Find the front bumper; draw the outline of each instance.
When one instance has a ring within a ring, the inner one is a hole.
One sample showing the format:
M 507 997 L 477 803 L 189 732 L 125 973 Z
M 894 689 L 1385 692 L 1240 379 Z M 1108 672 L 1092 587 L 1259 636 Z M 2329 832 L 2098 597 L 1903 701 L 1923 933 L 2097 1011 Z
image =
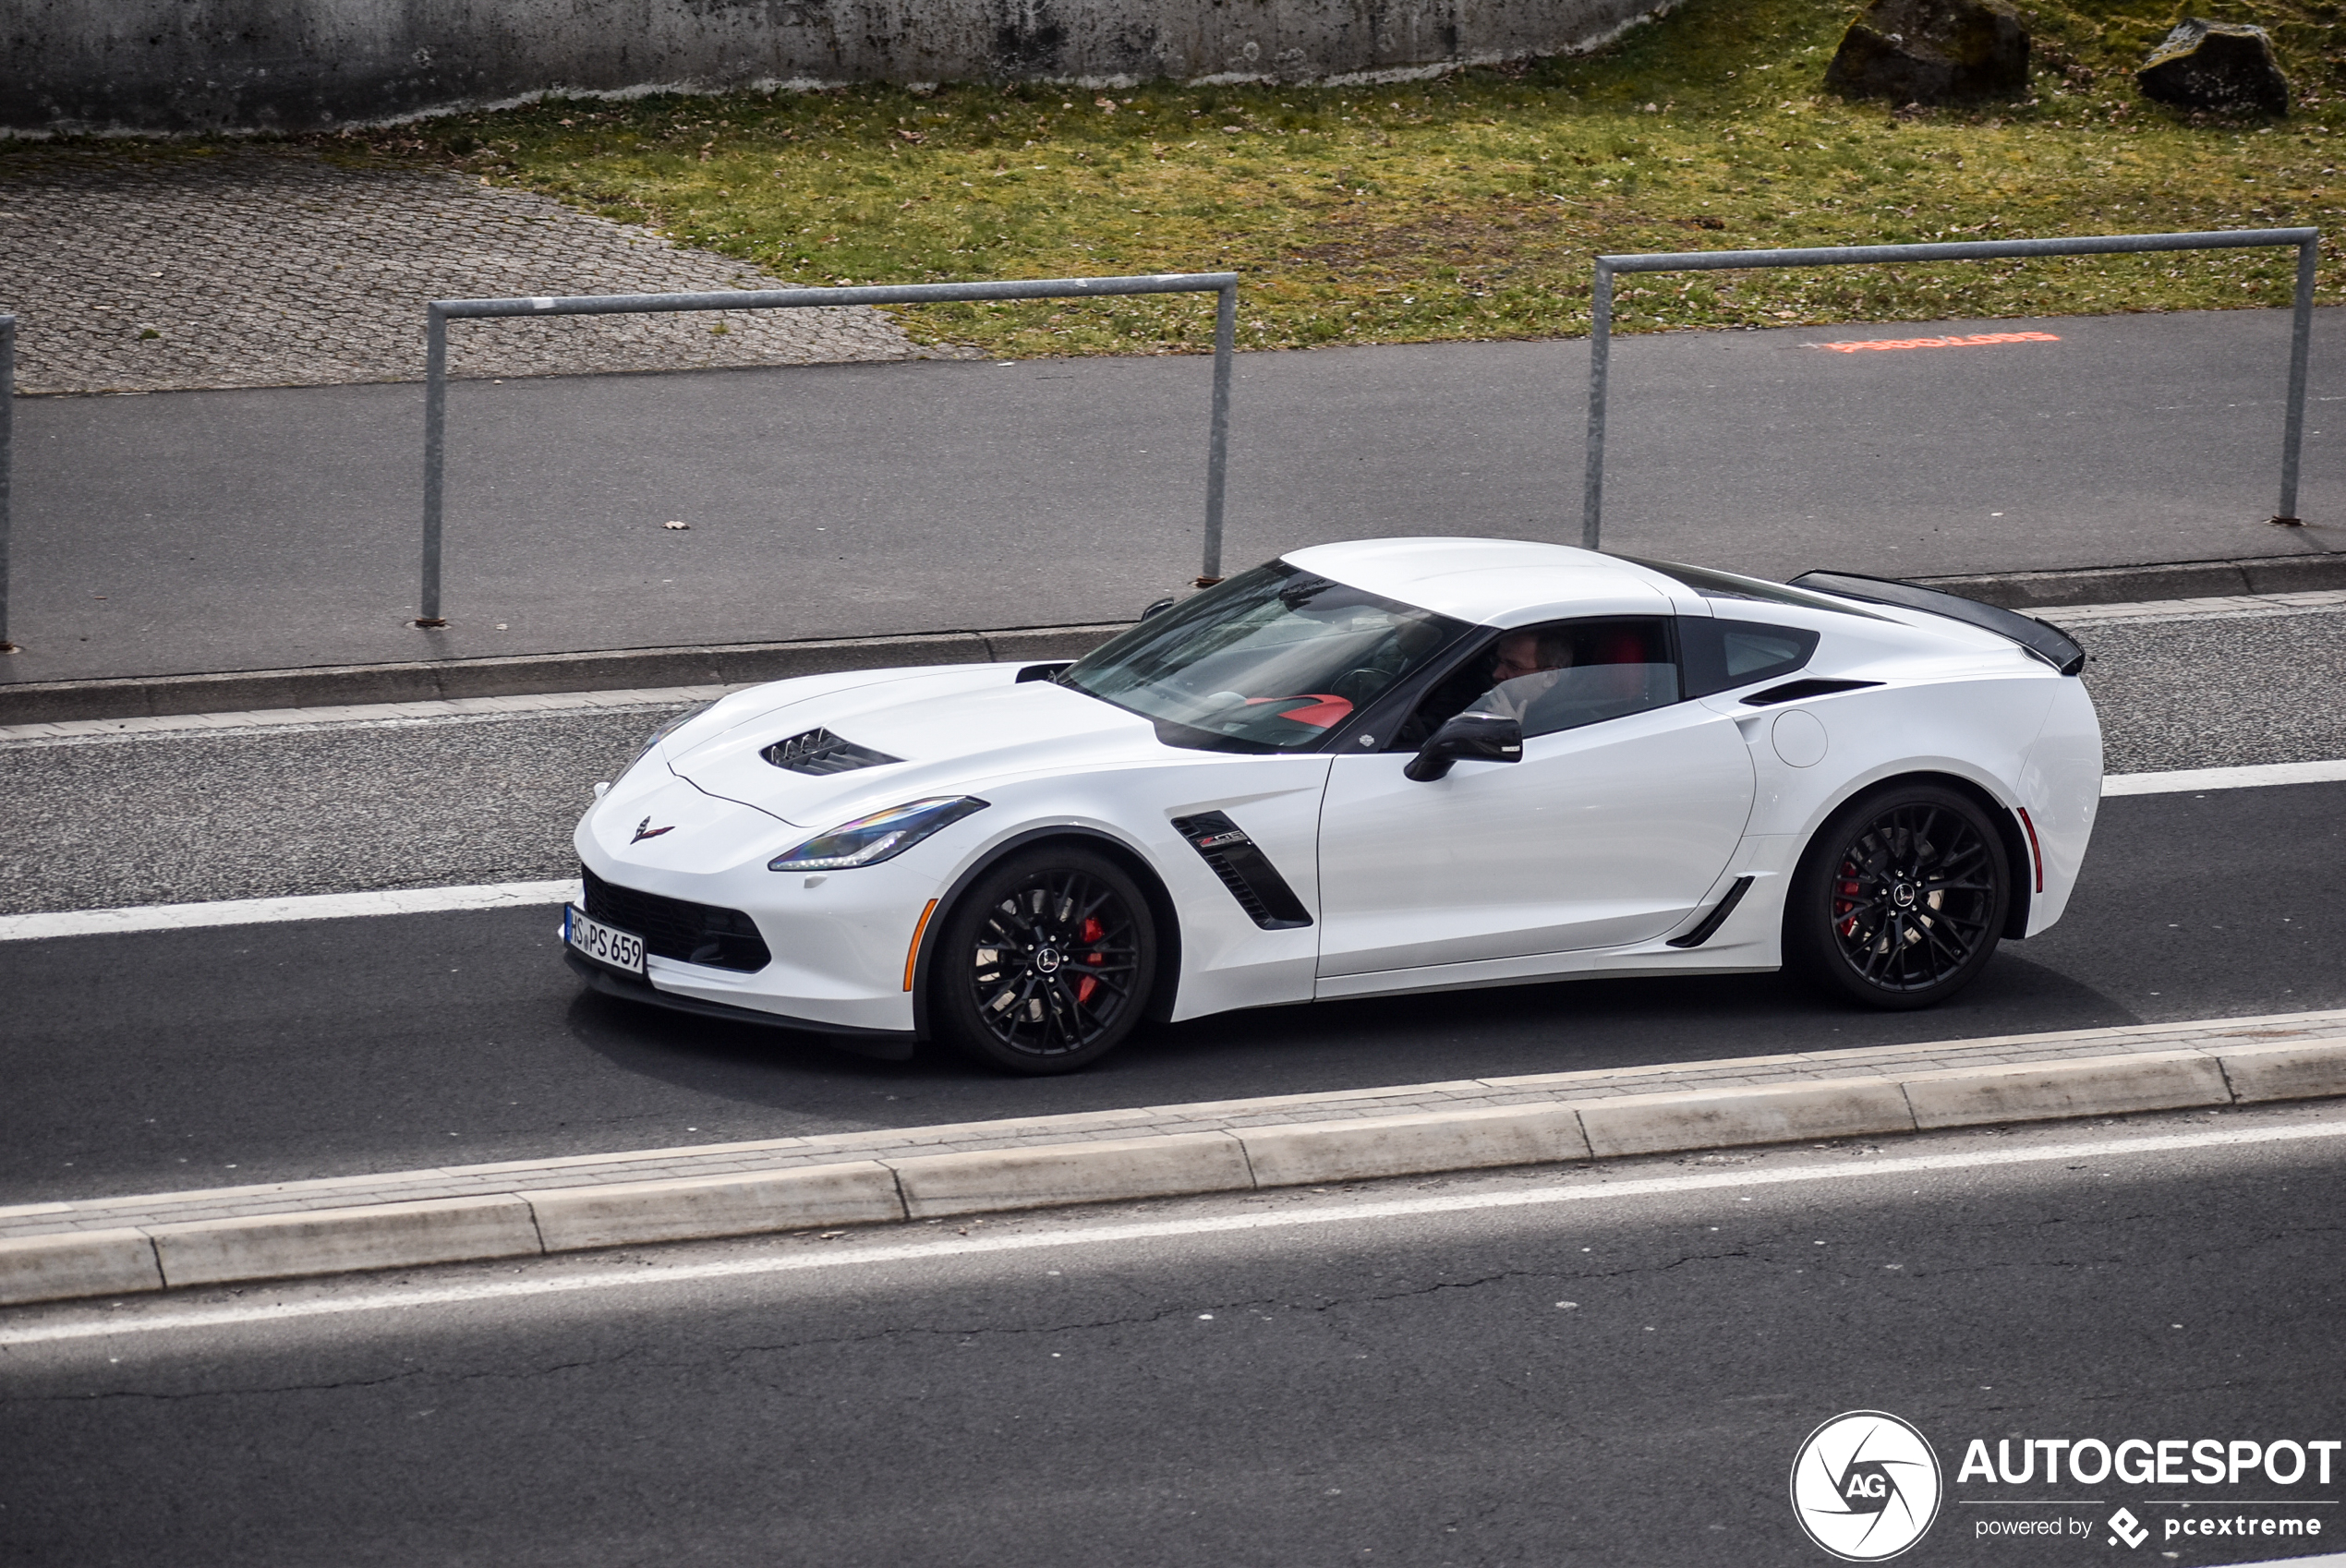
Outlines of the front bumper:
M 690 1015 L 816 1034 L 839 1048 L 884 1060 L 907 1060 L 913 1056 L 917 1042 L 914 1031 L 872 1029 L 833 1024 L 660 990 L 648 983 L 600 965 L 564 947 L 563 959 L 594 990 L 604 995 Z

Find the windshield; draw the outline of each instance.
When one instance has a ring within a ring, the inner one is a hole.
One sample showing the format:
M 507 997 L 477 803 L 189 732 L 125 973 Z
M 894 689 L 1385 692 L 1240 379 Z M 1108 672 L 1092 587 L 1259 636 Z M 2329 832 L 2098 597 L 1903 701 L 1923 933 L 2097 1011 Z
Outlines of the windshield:
M 1058 682 L 1158 721 L 1160 738 L 1172 744 L 1250 751 L 1309 750 L 1355 712 L 1426 662 L 1469 628 L 1458 621 L 1274 562 L 1250 571 L 1137 625 L 1079 661 L 1058 677 Z

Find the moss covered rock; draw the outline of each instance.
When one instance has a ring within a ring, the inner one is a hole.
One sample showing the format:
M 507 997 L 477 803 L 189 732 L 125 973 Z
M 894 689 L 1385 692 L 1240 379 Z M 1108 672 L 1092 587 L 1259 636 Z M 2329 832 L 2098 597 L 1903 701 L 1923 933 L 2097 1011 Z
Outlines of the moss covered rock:
M 2147 58 L 2135 76 L 2144 95 L 2176 106 L 2233 114 L 2286 115 L 2290 108 L 2290 91 L 2265 29 L 2256 26 L 2188 18 L 2174 28 Z
M 2001 0 L 1875 0 L 1848 29 L 1824 77 L 1826 89 L 1850 98 L 1887 98 L 1898 103 L 1934 103 L 2022 95 L 2027 88 L 2030 42 L 2028 30 L 2015 11 Z

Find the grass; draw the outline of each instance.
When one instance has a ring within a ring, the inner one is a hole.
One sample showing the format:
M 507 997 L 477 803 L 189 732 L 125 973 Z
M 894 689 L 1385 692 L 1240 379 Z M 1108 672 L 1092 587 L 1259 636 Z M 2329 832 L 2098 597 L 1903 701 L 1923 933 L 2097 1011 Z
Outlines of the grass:
M 2289 121 L 2230 123 L 2178 115 L 2139 98 L 2131 69 L 2180 13 L 2103 0 L 2037 7 L 2034 94 L 2024 103 L 1900 114 L 1821 94 L 1820 78 L 1852 10 L 1818 0 L 1697 0 L 1596 54 L 1471 71 L 1409 86 L 1191 88 L 1162 83 L 1109 93 L 1027 85 L 557 102 L 337 139 L 353 152 L 459 165 L 749 261 L 796 283 L 906 282 L 1234 268 L 1242 272 L 1240 346 L 1540 337 L 1584 332 L 1592 253 L 2323 223 L 2340 217 L 2338 90 L 2346 78 L 2330 3 L 2247 0 L 2219 13 L 2272 28 L 2300 104 Z M 2293 253 L 2253 251 L 2190 256 L 1650 276 L 1625 280 L 1615 319 L 1621 331 L 2264 306 L 2288 301 Z M 1210 299 L 937 307 L 898 313 L 915 336 L 1015 355 L 1198 351 L 1211 344 Z M 2326 247 L 2320 297 L 2346 298 L 2346 273 Z

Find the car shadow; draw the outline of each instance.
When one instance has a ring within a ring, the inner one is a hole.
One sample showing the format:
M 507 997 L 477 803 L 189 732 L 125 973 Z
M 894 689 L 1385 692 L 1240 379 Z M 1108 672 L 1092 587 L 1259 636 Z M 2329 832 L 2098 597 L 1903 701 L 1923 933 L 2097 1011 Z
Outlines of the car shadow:
M 2139 1021 L 2130 1008 L 2060 972 L 2006 952 L 1964 995 L 1933 1010 L 1887 1014 L 1847 1005 L 1778 974 L 1576 981 L 1270 1007 L 1144 1028 L 1117 1052 L 1080 1074 L 1039 1079 L 1004 1076 L 931 1043 L 902 1063 L 853 1055 L 806 1033 L 683 1015 L 589 993 L 574 998 L 565 1019 L 572 1038 L 623 1071 L 733 1102 L 843 1120 L 861 1128 L 1483 1078 L 1600 1069 L 2115 1026 Z

